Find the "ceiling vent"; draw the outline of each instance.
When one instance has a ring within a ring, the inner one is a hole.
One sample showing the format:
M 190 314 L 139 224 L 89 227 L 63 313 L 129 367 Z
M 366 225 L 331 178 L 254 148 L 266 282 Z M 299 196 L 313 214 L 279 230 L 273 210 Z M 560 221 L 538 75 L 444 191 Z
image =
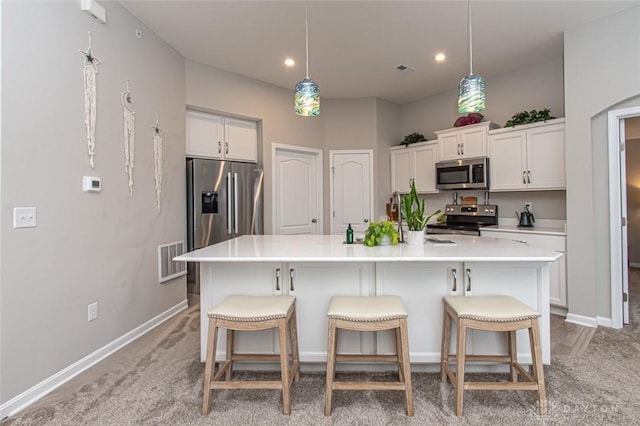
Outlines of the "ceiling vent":
M 410 73 L 414 72 L 414 69 L 408 66 L 403 64 L 398 64 L 400 65 L 395 66 L 395 70 L 396 69 L 404 73 Z

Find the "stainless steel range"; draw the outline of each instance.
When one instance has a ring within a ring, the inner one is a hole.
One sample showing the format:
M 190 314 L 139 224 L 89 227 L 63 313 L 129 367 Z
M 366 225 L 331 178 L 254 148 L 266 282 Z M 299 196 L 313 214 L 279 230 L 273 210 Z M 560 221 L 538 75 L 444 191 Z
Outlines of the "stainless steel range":
M 475 235 L 480 235 L 480 228 L 498 224 L 498 206 L 494 205 L 460 204 L 451 204 L 445 206 L 445 213 L 447 217 L 446 223 L 436 223 L 427 225 L 427 234 L 452 234 Z

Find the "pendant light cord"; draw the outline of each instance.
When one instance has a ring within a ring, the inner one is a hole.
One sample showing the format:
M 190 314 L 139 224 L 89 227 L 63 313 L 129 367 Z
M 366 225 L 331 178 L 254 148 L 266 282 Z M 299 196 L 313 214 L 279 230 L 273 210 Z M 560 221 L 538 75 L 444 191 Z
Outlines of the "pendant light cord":
M 308 50 L 309 52 L 308 33 L 308 0 L 307 0 L 305 6 L 305 23 L 306 45 L 306 78 L 309 79 L 309 71 L 308 73 L 309 65 L 309 55 Z
M 470 75 L 473 75 L 472 66 L 473 68 L 472 51 L 472 30 L 471 17 L 470 4 L 470 0 L 468 0 L 467 15 L 468 13 L 468 38 L 469 44 L 468 48 L 469 52 L 469 57 Z

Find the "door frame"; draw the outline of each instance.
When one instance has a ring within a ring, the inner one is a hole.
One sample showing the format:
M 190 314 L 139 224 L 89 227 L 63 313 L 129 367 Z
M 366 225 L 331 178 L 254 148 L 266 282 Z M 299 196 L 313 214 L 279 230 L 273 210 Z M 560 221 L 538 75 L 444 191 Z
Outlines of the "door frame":
M 623 244 L 626 239 L 627 226 L 623 226 L 623 217 L 626 221 L 626 211 L 622 211 L 622 203 L 627 200 L 622 191 L 626 191 L 626 174 L 621 173 L 624 169 L 621 163 L 621 157 L 627 154 L 620 145 L 626 141 L 620 141 L 621 134 L 620 130 L 623 120 L 640 115 L 640 107 L 631 107 L 608 112 L 609 184 L 609 203 L 610 211 L 609 215 L 610 229 L 611 313 L 611 326 L 618 329 L 624 326 L 624 316 L 623 289 L 628 288 L 628 274 L 624 269 L 628 267 L 628 256 L 627 249 Z
M 314 156 L 315 160 L 317 184 L 316 192 L 317 218 L 317 224 L 320 235 L 324 234 L 323 217 L 323 155 L 322 149 L 317 149 L 277 143 L 271 143 L 272 149 L 271 155 L 272 161 L 271 169 L 272 171 L 271 188 L 272 198 L 271 200 L 273 208 L 278 205 L 276 198 L 277 193 L 275 176 L 276 170 L 278 152 L 284 151 L 289 152 L 306 154 L 310 154 Z M 277 216 L 275 211 L 272 211 L 272 231 L 275 235 L 277 227 Z
M 329 163 L 330 170 L 330 186 L 329 184 L 330 196 L 329 198 L 330 206 L 329 212 L 330 216 L 330 234 L 334 234 L 334 230 L 335 226 L 333 213 L 334 209 L 334 175 L 333 171 L 334 163 L 334 155 L 339 154 L 369 154 L 369 179 L 370 183 L 369 206 L 369 213 L 370 221 L 373 221 L 374 207 L 374 180 L 373 171 L 374 161 L 373 159 L 374 153 L 372 149 L 349 149 L 347 150 L 329 150 L 330 164 Z

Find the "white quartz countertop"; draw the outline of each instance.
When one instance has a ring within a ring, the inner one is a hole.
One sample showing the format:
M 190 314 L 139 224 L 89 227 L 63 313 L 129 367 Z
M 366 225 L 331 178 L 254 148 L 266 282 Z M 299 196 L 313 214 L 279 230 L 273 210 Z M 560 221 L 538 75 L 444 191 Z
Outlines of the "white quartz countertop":
M 433 262 L 451 261 L 506 262 L 553 262 L 562 255 L 554 251 L 537 249 L 508 240 L 488 237 L 453 235 L 428 235 L 428 238 L 436 238 L 442 240 L 452 240 L 454 244 L 444 245 L 434 244 L 426 240 L 423 246 L 411 246 L 403 244 L 385 246 L 367 247 L 361 244 L 343 244 L 344 237 L 340 235 L 246 235 L 174 257 L 175 261 L 200 262 L 382 262 L 410 261 Z
M 485 230 L 500 232 L 513 232 L 527 234 L 554 235 L 557 236 L 566 236 L 566 229 L 564 221 L 559 220 L 537 219 L 533 227 L 518 227 L 518 221 L 514 219 L 510 219 L 504 218 L 505 219 L 500 219 L 498 225 L 490 226 L 482 228 L 481 232 Z

